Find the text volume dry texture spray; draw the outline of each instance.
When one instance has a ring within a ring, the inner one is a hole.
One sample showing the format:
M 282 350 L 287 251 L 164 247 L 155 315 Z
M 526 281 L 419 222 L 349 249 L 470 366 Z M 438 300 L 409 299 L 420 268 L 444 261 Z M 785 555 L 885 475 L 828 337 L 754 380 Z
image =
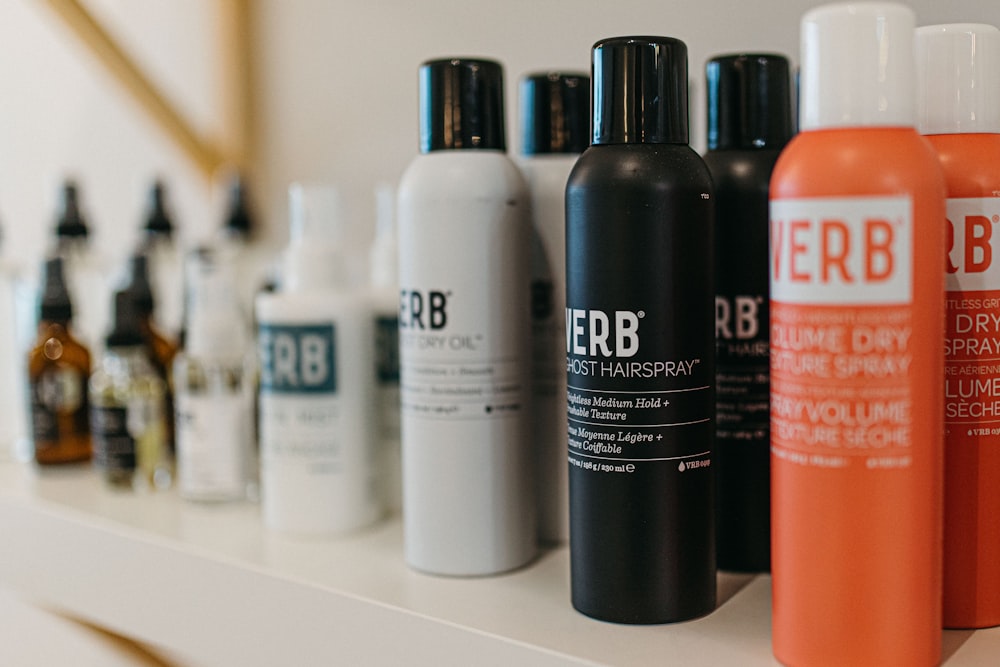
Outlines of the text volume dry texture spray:
M 402 418 L 404 550 L 407 563 L 417 570 L 444 575 L 486 575 L 516 568 L 533 558 L 537 549 L 532 451 L 529 429 L 530 331 L 530 217 L 526 182 L 505 152 L 503 76 L 501 65 L 488 60 L 450 59 L 425 62 L 419 75 L 421 153 L 404 173 L 399 192 L 400 359 Z
M 933 665 L 941 659 L 941 522 L 944 307 L 944 182 L 934 152 L 915 130 L 913 12 L 903 5 L 884 3 L 826 5 L 804 14 L 801 37 L 801 131 L 780 156 L 771 180 L 771 376 L 773 649 L 785 665 Z
M 714 430 L 712 185 L 706 165 L 688 145 L 686 45 L 674 38 L 630 37 L 604 40 L 594 45 L 592 68 L 592 143 L 576 164 L 567 186 L 567 344 L 572 602 L 579 611 L 599 619 L 625 623 L 660 623 L 688 619 L 710 612 L 716 603 L 712 460 Z
M 997 338 L 1000 333 L 1000 264 L 994 253 L 996 233 L 1000 224 L 1000 33 L 995 26 L 979 24 L 952 24 L 923 27 L 917 30 L 918 108 L 919 128 L 935 148 L 944 172 L 948 193 L 947 205 L 946 318 L 944 551 L 943 624 L 950 628 L 974 628 L 1000 625 L 1000 428 L 1000 379 Z
M 748 572 L 770 570 L 770 501 L 768 251 L 768 188 L 772 170 L 782 148 L 793 135 L 788 59 L 774 54 L 743 54 L 713 57 L 706 66 L 708 125 L 708 151 L 704 158 L 714 181 L 716 214 L 715 243 L 716 294 L 715 299 L 716 383 L 717 562 L 719 569 Z

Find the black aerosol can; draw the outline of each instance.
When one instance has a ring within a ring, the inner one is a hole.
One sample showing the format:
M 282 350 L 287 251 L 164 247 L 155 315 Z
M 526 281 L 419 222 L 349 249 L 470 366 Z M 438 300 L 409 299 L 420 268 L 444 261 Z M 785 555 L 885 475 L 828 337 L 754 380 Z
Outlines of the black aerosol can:
M 713 489 L 714 387 L 712 183 L 706 165 L 688 145 L 686 45 L 679 40 L 659 37 L 631 37 L 602 40 L 592 48 L 592 144 L 578 160 L 567 185 L 567 347 L 572 599 L 576 609 L 594 618 L 621 623 L 662 623 L 693 618 L 713 610 L 716 600 Z
M 716 230 L 715 240 L 716 292 L 715 300 L 716 388 L 717 563 L 720 569 L 750 572 L 770 570 L 770 462 L 769 387 L 768 190 L 771 173 L 780 151 L 793 135 L 790 98 L 790 73 L 787 59 L 779 55 L 757 53 L 717 56 L 706 63 L 708 125 L 706 162 L 715 184 Z

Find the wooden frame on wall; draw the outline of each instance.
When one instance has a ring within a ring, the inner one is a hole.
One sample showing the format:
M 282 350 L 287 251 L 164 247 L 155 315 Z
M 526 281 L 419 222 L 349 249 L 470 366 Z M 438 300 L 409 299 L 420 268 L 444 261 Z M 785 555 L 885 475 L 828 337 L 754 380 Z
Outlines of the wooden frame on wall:
M 222 92 L 224 125 L 228 131 L 225 137 L 202 137 L 184 116 L 109 32 L 93 15 L 81 0 L 44 0 L 90 52 L 192 163 L 205 178 L 210 179 L 221 167 L 230 166 L 243 170 L 250 166 L 253 157 L 252 72 L 251 46 L 252 26 L 251 0 L 216 0 L 223 33 L 218 41 L 225 88 Z

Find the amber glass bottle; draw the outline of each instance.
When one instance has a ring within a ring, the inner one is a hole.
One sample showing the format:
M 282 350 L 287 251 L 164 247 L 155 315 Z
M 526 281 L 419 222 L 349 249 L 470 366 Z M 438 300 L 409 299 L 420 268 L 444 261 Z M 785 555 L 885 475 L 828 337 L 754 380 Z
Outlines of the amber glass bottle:
M 28 355 L 28 366 L 31 406 L 31 423 L 35 460 L 41 465 L 81 462 L 90 460 L 92 451 L 88 417 L 89 413 L 87 387 L 91 364 L 90 352 L 71 334 L 72 305 L 64 278 L 62 258 L 54 258 L 46 261 L 44 284 L 41 300 L 37 343 Z

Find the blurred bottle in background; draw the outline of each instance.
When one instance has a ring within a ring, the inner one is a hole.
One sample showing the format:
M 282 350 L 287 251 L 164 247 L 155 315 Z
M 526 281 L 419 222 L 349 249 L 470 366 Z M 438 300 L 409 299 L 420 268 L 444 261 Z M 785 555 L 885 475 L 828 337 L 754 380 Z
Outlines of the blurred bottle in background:
M 105 339 L 106 351 L 90 380 L 91 427 L 95 462 L 106 483 L 113 487 L 126 489 L 141 488 L 165 489 L 171 485 L 172 475 L 166 437 L 165 384 L 150 362 L 133 296 L 126 289 L 116 293 L 114 299 L 114 324 Z
M 97 249 L 91 238 L 91 232 L 81 208 L 78 184 L 68 179 L 62 187 L 60 209 L 55 229 L 55 243 L 50 255 L 61 257 L 64 263 L 64 274 L 71 298 L 76 307 L 77 330 L 83 343 L 92 349 L 96 349 L 109 322 L 108 299 L 108 288 L 109 262 Z
M 176 229 L 166 201 L 166 188 L 162 181 L 157 180 L 150 189 L 148 208 L 141 230 L 137 253 L 147 256 L 149 279 L 156 304 L 156 322 L 171 336 L 176 336 L 181 328 L 183 305 L 183 273 L 181 248 L 177 238 Z
M 0 229 L 0 460 L 18 457 L 18 449 L 26 449 L 23 445 L 27 440 L 25 412 L 26 348 L 23 337 L 19 336 L 20 330 L 17 314 L 18 292 L 22 285 L 21 276 L 16 264 L 10 256 Z
M 219 251 L 200 247 L 188 254 L 185 264 L 188 330 L 184 349 L 174 362 L 173 374 L 174 383 L 178 486 L 183 498 L 201 501 L 226 501 L 246 498 L 253 464 L 253 402 L 255 387 L 255 368 L 252 341 L 236 296 L 237 289 L 233 267 L 220 260 Z
M 39 325 L 36 343 L 28 355 L 28 372 L 30 392 L 31 429 L 36 463 L 45 465 L 88 461 L 91 457 L 91 444 L 87 387 L 91 366 L 90 352 L 70 333 L 73 310 L 71 299 L 64 278 L 63 260 L 57 257 L 47 261 L 39 309 Z
M 156 303 L 150 280 L 148 258 L 143 255 L 135 255 L 129 259 L 129 281 L 125 289 L 133 300 L 134 312 L 152 367 L 164 383 L 166 410 L 168 415 L 166 437 L 169 451 L 174 452 L 174 448 L 172 373 L 173 360 L 178 350 L 177 344 L 162 333 L 154 321 L 154 314 L 156 310 Z
M 384 502 L 388 511 L 398 513 L 402 506 L 402 483 L 400 429 L 400 391 L 398 331 L 399 290 L 398 271 L 398 247 L 395 222 L 395 189 L 386 183 L 376 187 L 376 231 L 369 258 L 370 276 L 374 313 L 376 399 L 378 452 L 378 463 Z

